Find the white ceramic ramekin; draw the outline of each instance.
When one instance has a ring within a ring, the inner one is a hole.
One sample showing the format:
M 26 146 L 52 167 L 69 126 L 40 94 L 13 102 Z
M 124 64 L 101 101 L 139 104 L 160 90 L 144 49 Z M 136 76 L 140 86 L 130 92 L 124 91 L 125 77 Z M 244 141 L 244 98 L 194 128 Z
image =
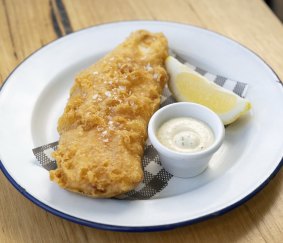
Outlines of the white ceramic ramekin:
M 180 102 L 168 105 L 158 110 L 151 118 L 148 127 L 148 133 L 151 143 L 156 149 L 160 157 L 161 162 L 164 168 L 170 173 L 178 177 L 186 178 L 195 176 L 203 172 L 207 168 L 209 161 L 214 153 L 218 150 L 222 143 L 224 138 L 225 130 L 223 124 L 218 115 L 206 107 L 198 104 L 186 102 Z M 214 143 L 206 149 L 198 152 L 188 153 L 174 151 L 161 144 L 156 135 L 158 130 L 163 123 L 173 118 L 177 118 L 178 117 L 191 117 L 204 122 L 211 128 L 214 134 Z

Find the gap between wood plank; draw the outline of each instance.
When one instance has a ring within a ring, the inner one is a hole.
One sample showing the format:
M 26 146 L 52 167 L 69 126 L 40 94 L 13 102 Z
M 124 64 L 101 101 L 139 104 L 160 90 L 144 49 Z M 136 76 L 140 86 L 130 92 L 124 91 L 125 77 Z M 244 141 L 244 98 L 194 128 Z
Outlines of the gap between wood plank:
M 49 1 L 50 7 L 50 15 L 53 27 L 54 30 L 57 36 L 58 37 L 62 37 L 62 36 L 73 32 L 73 29 L 70 22 L 69 17 L 63 2 L 62 0 L 51 0 Z

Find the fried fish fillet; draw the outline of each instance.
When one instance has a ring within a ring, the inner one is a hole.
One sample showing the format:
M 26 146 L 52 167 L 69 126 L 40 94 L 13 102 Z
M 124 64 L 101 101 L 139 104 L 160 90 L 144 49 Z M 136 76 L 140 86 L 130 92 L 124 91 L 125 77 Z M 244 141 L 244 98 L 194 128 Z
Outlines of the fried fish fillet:
M 112 197 L 129 191 L 135 188 L 143 179 L 143 172 L 141 161 L 147 136 L 147 125 L 151 116 L 158 108 L 160 104 L 160 96 L 168 77 L 164 67 L 165 60 L 168 55 L 168 48 L 167 41 L 162 33 L 154 34 L 144 30 L 140 30 L 133 33 L 121 44 L 95 64 L 83 71 L 78 75 L 70 92 L 70 97 L 63 114 L 58 121 L 58 130 L 60 137 L 58 148 L 53 155 L 57 162 L 58 168 L 50 172 L 50 178 L 65 189 L 94 197 Z

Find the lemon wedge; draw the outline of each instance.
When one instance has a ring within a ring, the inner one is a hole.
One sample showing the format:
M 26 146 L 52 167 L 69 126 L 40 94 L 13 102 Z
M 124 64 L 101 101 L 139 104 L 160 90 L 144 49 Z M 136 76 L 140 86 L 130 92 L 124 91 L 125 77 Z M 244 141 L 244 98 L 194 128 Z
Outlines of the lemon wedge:
M 210 81 L 205 77 L 196 72 L 183 64 L 173 57 L 169 56 L 166 60 L 165 65 L 170 77 L 168 85 L 170 90 L 173 94 L 177 101 L 184 101 L 197 103 L 205 106 L 209 108 L 218 114 L 224 125 L 230 124 L 236 120 L 242 115 L 246 113 L 251 107 L 251 103 L 246 99 L 242 98 L 234 93 L 221 87 Z

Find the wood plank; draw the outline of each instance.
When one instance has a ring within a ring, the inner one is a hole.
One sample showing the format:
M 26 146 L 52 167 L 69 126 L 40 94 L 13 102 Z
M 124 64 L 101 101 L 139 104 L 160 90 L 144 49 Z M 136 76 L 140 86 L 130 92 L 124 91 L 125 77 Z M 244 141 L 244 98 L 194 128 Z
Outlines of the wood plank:
M 259 0 L 239 0 L 232 3 L 228 0 L 214 1 L 212 5 L 209 1 L 205 0 L 196 1 L 188 0 L 194 8 L 196 12 L 201 12 L 200 17 L 205 24 L 207 28 L 220 33 L 229 37 L 248 47 L 264 59 L 270 65 L 283 80 L 283 65 L 282 61 L 283 49 L 283 31 L 282 24 L 274 15 L 266 5 L 266 4 Z
M 1 0 L 0 4 L 1 8 L 0 17 L 1 23 L 0 27 L 1 35 L 1 42 L 0 51 L 2 59 L 6 62 L 0 61 L 0 72 L 3 80 L 12 70 L 16 65 L 33 52 L 42 46 L 53 40 L 57 37 L 54 31 L 54 28 L 50 17 L 51 11 L 50 5 L 48 0 L 36 1 L 31 0 L 21 1 L 15 1 Z
M 163 20 L 168 20 L 177 22 L 190 23 L 196 25 L 200 25 L 198 16 L 192 12 L 191 6 L 185 0 L 177 0 L 173 1 L 169 0 L 146 0 L 142 1 L 138 0 L 111 0 L 101 1 L 83 0 L 81 1 L 64 1 L 68 13 L 72 16 L 71 21 L 74 30 L 76 30 L 98 24 L 124 20 L 150 20 L 154 19 Z
M 4 80 L 16 65 L 31 53 L 45 44 L 59 37 L 76 30 L 97 24 L 123 20 L 149 19 L 166 20 L 192 24 L 218 32 L 236 40 L 250 48 L 264 58 L 275 70 L 283 80 L 283 29 L 281 24 L 261 0 L 239 0 L 235 1 L 223 0 L 177 0 L 173 1 L 169 0 L 107 0 L 103 1 L 97 0 L 44 0 L 40 1 L 32 0 L 0 0 L 0 82 Z M 281 242 L 283 235 L 283 211 L 282 207 L 283 199 L 283 172 L 281 171 L 270 183 L 265 189 L 245 204 L 234 210 L 222 216 L 207 221 L 165 232 L 145 233 L 125 233 L 104 231 L 78 225 L 62 219 L 44 211 L 26 199 L 8 182 L 0 172 L 0 242 L 144 242 L 253 242 Z
M 16 53 L 14 50 L 14 43 L 13 36 L 11 31 L 11 27 L 9 14 L 7 9 L 6 7 L 6 3 L 2 0 L 0 3 L 0 23 L 2 23 L 0 26 L 0 34 L 1 32 L 0 39 L 0 54 L 1 52 L 0 61 L 0 85 L 1 85 L 5 78 L 15 66 L 18 58 Z

